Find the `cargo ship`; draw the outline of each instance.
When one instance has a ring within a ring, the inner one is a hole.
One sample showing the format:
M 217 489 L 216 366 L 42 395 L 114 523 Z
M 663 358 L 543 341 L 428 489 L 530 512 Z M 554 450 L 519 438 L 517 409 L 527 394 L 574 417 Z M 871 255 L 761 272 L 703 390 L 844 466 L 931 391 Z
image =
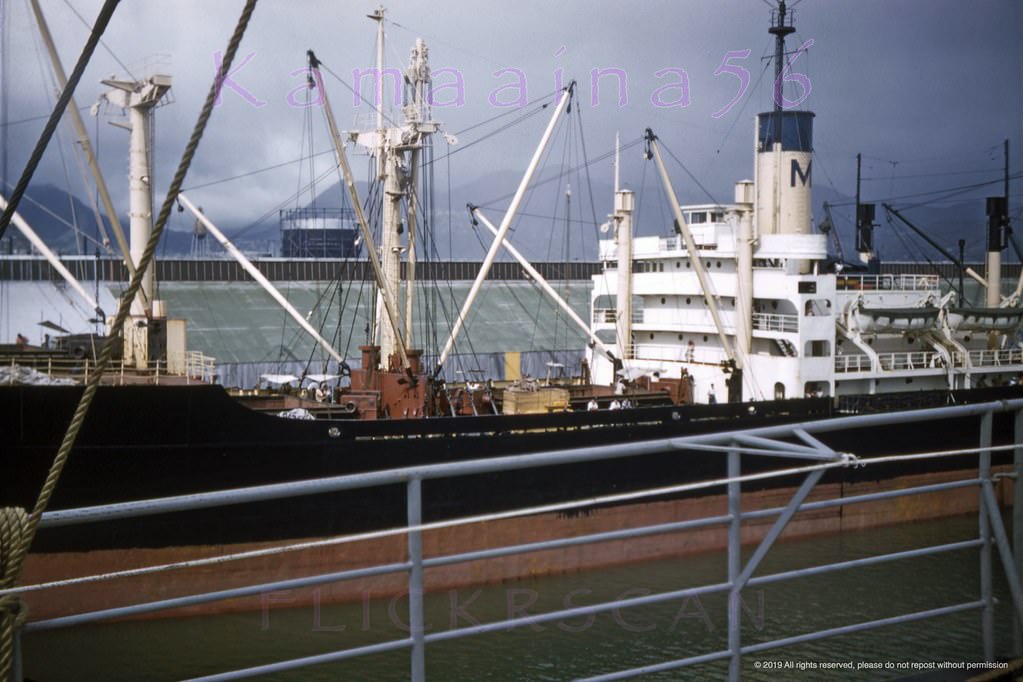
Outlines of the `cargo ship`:
M 169 375 L 160 385 L 101 385 L 52 501 L 53 510 L 411 466 L 795 423 L 884 410 L 925 408 L 1022 396 L 1023 353 L 1014 335 L 1023 317 L 1017 296 L 1000 295 L 1000 257 L 1008 224 L 1007 198 L 989 201 L 989 252 L 985 307 L 966 307 L 960 291 L 943 292 L 935 275 L 879 275 L 872 242 L 873 206 L 857 204 L 857 239 L 862 265 L 836 264 L 811 216 L 814 113 L 775 108 L 756 116 L 754 178 L 736 183 L 734 204 L 680 205 L 653 131 L 646 133 L 647 154 L 662 182 L 674 223 L 669 236 L 633 236 L 634 195 L 616 179 L 612 212 L 599 248 L 602 271 L 594 276 L 589 321 L 575 318 L 589 340 L 581 377 L 568 381 L 523 381 L 503 388 L 489 381 L 444 382 L 440 373 L 491 264 L 502 247 L 521 258 L 506 239 L 523 195 L 555 126 L 574 96 L 571 85 L 560 93 L 542 142 L 498 226 L 473 206 L 472 217 L 496 234 L 445 347 L 428 359 L 411 344 L 411 309 L 402 306 L 401 287 L 414 285 L 416 218 L 415 172 L 437 127 L 427 107 L 430 78 L 426 43 L 418 40 L 405 76 L 408 98 L 401 126 L 379 119 L 374 130 L 349 133 L 350 140 L 371 149 L 381 190 L 381 241 L 375 245 L 324 90 L 323 99 L 339 165 L 343 169 L 377 288 L 373 340 L 356 359 L 344 357 L 313 329 L 308 330 L 336 361 L 337 372 L 320 380 L 332 386 L 324 395 L 238 392 L 188 379 L 181 334 L 145 289 L 123 329 L 111 331 L 125 365 L 143 370 L 163 355 Z M 22 582 L 31 583 L 401 525 L 406 517 L 403 487 L 396 486 L 61 528 L 43 528 L 31 549 Z M 646 458 L 426 482 L 424 518 L 428 521 L 724 476 L 725 460 L 707 453 L 675 452 Z M 168 596 L 403 558 L 402 542 L 366 542 L 208 570 L 26 594 L 33 619 L 113 606 L 147 595 Z M 1 505 L 31 507 L 83 387 L 11 384 L 0 386 Z M 977 419 L 965 418 L 916 429 L 903 426 L 821 436 L 832 448 L 865 456 L 977 445 Z M 962 457 L 831 472 L 826 484 L 844 490 L 896 487 L 910 480 L 936 480 L 973 462 Z M 585 511 L 589 529 L 604 529 L 715 509 L 720 496 L 694 495 Z M 445 553 L 538 537 L 544 526 L 572 521 L 562 515 L 493 524 L 486 532 L 430 536 L 426 551 Z M 575 559 L 569 553 L 437 573 L 431 587 L 573 569 Z M 143 88 L 110 81 L 131 112 L 153 106 L 170 79 L 156 79 Z M 316 599 L 355 599 L 368 592 L 401 592 L 400 581 L 346 582 Z M 783 1 L 772 19 L 778 83 L 792 23 Z M 682 552 L 678 545 L 654 543 L 637 555 L 603 547 L 603 564 Z M 180 202 L 245 266 L 246 258 L 183 194 Z M 767 506 L 792 480 L 750 487 L 748 504 Z M 1009 417 L 995 423 L 996 443 L 1013 442 Z M 825 532 L 837 521 L 830 517 L 806 523 L 802 532 Z M 970 501 L 958 498 L 923 513 L 954 513 Z M 323 89 L 316 56 L 309 54 L 310 84 Z M 140 220 L 131 237 L 145 241 L 150 227 Z M 383 10 L 373 13 L 383 54 Z M 750 470 L 782 466 L 782 459 L 755 463 Z M 153 201 L 137 182 L 140 207 Z M 259 608 L 255 599 L 222 608 Z

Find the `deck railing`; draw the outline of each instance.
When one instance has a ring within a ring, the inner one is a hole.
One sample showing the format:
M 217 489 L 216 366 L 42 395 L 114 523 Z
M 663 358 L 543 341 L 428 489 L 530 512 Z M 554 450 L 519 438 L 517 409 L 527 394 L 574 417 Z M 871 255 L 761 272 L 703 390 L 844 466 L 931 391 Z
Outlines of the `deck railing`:
M 592 324 L 615 324 L 617 319 L 617 310 L 612 308 L 594 308 L 592 314 Z M 644 314 L 642 309 L 633 308 L 631 316 L 632 323 L 642 323 L 644 320 Z
M 789 333 L 794 333 L 798 332 L 798 315 L 767 313 L 753 313 L 752 318 L 753 330 Z
M 397 484 L 406 485 L 407 525 L 356 537 L 362 540 L 406 535 L 408 561 L 168 599 L 28 623 L 25 634 L 215 602 L 227 599 L 395 573 L 407 573 L 408 636 L 373 644 L 207 675 L 204 680 L 241 679 L 395 650 L 409 651 L 409 678 L 416 682 L 426 679 L 425 652 L 430 644 L 629 608 L 639 608 L 714 593 L 728 594 L 726 648 L 689 657 L 655 660 L 659 654 L 645 655 L 646 665 L 607 672 L 588 679 L 617 680 L 720 661 L 729 661 L 729 680 L 738 681 L 745 670 L 762 672 L 763 652 L 826 638 L 969 611 L 979 611 L 983 662 L 995 662 L 994 551 L 1000 554 L 1018 628 L 1023 619 L 1023 536 L 1016 534 L 1010 543 L 994 486 L 992 451 L 1013 451 L 1016 481 L 1023 479 L 1023 399 L 901 412 L 889 412 L 743 430 L 423 466 L 44 513 L 41 528 L 183 511 Z M 719 526 L 727 527 L 727 576 L 718 582 L 529 615 L 519 612 L 501 620 L 429 632 L 424 617 L 424 569 L 540 551 L 555 551 L 582 545 L 655 536 Z M 979 588 L 977 598 L 882 618 L 743 644 L 741 591 L 755 586 L 966 549 L 979 553 Z M 589 498 L 439 522 L 423 522 L 423 481 L 531 468 L 541 468 L 629 458 L 642 466 L 642 456 L 674 450 L 696 456 L 727 458 L 726 478 L 683 483 L 600 498 Z M 971 487 L 978 489 L 978 537 L 923 546 L 914 549 L 765 574 L 757 571 L 795 514 Z M 959 479 L 871 493 L 808 501 L 826 471 L 852 466 L 896 466 L 909 455 L 915 460 L 947 457 L 947 451 L 857 459 L 854 453 L 838 453 L 814 436 L 839 429 L 852 430 L 970 418 L 979 426 L 978 444 L 951 453 L 978 456 L 977 470 Z M 723 490 L 727 499 L 727 512 L 716 516 L 490 548 L 454 555 L 424 556 L 423 534 L 505 518 L 520 518 L 679 494 Z M 803 479 L 784 506 L 743 512 L 743 482 L 781 476 Z M 1003 411 L 1015 415 L 1015 445 L 993 446 L 993 416 Z M 773 521 L 753 553 L 743 552 L 743 523 Z M 745 475 L 741 463 L 765 457 L 790 459 L 791 465 Z M 1023 527 L 1023 484 L 1014 485 L 1013 528 Z M 217 556 L 188 562 L 191 568 L 230 562 L 233 556 Z M 1012 644 L 1016 657 L 1023 653 L 1023 641 L 1017 628 Z M 46 588 L 37 585 L 0 590 L 2 595 Z M 15 671 L 21 668 L 20 640 L 15 638 Z M 836 661 L 842 659 L 840 643 L 832 651 Z M 846 656 L 851 660 L 864 652 L 855 650 Z
M 917 352 L 878 353 L 881 370 L 888 371 L 943 368 L 946 363 L 939 353 L 931 351 L 915 351 Z M 1008 349 L 1006 350 L 970 350 L 967 354 L 957 351 L 950 354 L 955 367 L 966 367 L 966 354 L 972 367 L 1001 367 L 1017 365 L 1023 365 L 1023 349 Z M 835 355 L 835 371 L 840 373 L 851 372 L 864 372 L 871 371 L 870 359 L 866 354 Z
M 848 291 L 852 290 L 863 291 L 879 290 L 884 291 L 920 291 L 937 289 L 939 285 L 939 277 L 935 275 L 893 274 L 868 274 L 864 275 L 839 275 L 836 279 L 836 288 L 840 291 Z
M 96 369 L 96 359 L 89 355 L 79 358 L 43 353 L 16 353 L 0 356 L 0 382 L 9 384 L 20 383 L 19 369 L 32 370 L 50 379 L 70 379 L 76 382 L 87 382 Z M 151 361 L 146 369 L 138 369 L 123 359 L 114 359 L 109 363 L 104 374 L 103 383 L 121 385 L 128 383 L 158 383 L 170 376 L 183 376 L 178 372 L 169 372 L 168 365 L 180 367 L 181 363 L 164 360 Z M 187 351 L 184 356 L 184 375 L 187 379 L 207 383 L 214 382 L 216 367 L 215 359 L 198 351 Z

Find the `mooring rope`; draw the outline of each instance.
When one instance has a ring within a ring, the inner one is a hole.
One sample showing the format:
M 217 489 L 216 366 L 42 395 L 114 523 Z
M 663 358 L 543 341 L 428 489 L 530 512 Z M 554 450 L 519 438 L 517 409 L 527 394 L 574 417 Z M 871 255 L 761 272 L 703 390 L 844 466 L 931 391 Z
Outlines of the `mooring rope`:
M 13 588 L 16 582 L 19 567 L 14 562 L 16 554 L 15 549 L 23 544 L 28 525 L 28 517 L 23 509 L 12 507 L 0 508 L 0 588 Z M 2 594 L 0 598 L 0 680 L 5 681 L 10 678 L 13 662 L 13 647 L 14 633 L 25 622 L 27 615 L 24 603 L 18 594 Z
M 128 288 L 122 296 L 111 332 L 103 346 L 94 371 L 88 381 L 32 511 L 24 521 L 16 514 L 4 513 L 2 555 L 4 587 L 15 584 L 20 576 L 24 559 L 33 540 L 43 513 L 46 509 L 93 400 L 104 372 L 110 360 L 114 346 L 121 333 L 131 305 L 141 286 L 143 276 L 151 263 L 164 228 L 170 216 L 178 194 L 186 176 L 218 96 L 256 4 L 256 0 L 247 0 L 214 81 L 209 91 L 160 211 L 158 218 Z M 24 611 L 20 609 L 20 602 L 11 607 L 7 601 L 0 601 L 4 625 L 0 633 L 0 653 L 10 650 L 16 619 L 24 619 Z M 0 661 L 0 680 L 6 680 L 9 675 L 9 664 L 4 656 Z M 7 525 L 15 528 L 8 536 Z M 5 615 L 7 607 L 11 609 L 12 616 Z M 7 600 L 6 594 L 0 600 Z

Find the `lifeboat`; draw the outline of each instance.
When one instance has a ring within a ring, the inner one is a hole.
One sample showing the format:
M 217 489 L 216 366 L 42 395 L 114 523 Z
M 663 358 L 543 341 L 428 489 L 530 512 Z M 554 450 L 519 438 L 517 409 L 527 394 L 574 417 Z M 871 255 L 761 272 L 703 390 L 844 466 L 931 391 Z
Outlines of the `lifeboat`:
M 936 327 L 940 310 L 939 308 L 868 308 L 860 306 L 855 312 L 856 321 L 860 330 L 864 332 L 878 332 L 899 333 L 925 331 Z
M 1023 322 L 1023 309 L 1017 308 L 953 308 L 948 311 L 947 317 L 949 328 L 955 331 L 987 331 L 1010 332 L 1018 328 Z

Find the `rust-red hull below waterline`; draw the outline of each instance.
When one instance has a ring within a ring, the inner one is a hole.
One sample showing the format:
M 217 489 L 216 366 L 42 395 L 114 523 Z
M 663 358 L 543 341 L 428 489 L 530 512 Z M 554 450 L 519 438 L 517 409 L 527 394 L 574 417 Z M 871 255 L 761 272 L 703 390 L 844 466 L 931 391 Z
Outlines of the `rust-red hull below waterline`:
M 404 534 L 391 537 L 295 551 L 283 554 L 25 593 L 31 621 L 201 593 L 408 560 Z M 719 525 L 694 530 L 474 561 L 427 569 L 425 576 L 426 590 L 431 591 L 500 582 L 528 577 L 567 573 L 722 549 L 727 543 L 727 526 Z M 714 496 L 604 508 L 571 517 L 553 514 L 454 527 L 423 533 L 424 556 L 428 557 L 726 514 L 726 496 Z M 975 512 L 978 508 L 978 489 L 968 487 L 798 513 L 785 530 L 784 539 L 856 530 Z M 24 585 L 216 556 L 273 546 L 268 543 L 224 546 L 186 546 L 170 548 L 31 554 L 27 559 L 22 581 Z M 270 601 L 278 607 L 342 602 L 399 594 L 407 590 L 407 573 L 399 572 L 312 587 L 258 595 L 157 612 L 147 617 L 162 617 L 260 610 Z M 976 471 L 924 473 L 881 481 L 821 484 L 811 493 L 810 500 L 824 500 L 976 477 Z M 742 494 L 742 510 L 749 511 L 786 505 L 795 489 L 780 488 Z M 743 544 L 759 541 L 773 522 L 772 518 L 743 522 Z M 1012 505 L 1012 482 L 1003 478 L 996 489 L 1002 506 Z

